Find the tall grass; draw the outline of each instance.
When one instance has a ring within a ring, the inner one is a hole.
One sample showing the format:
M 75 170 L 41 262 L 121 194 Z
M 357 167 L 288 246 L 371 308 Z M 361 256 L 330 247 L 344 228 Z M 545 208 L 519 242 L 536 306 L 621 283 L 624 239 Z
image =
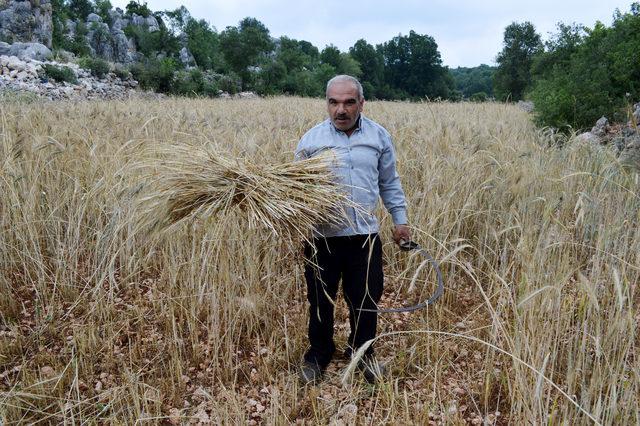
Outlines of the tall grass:
M 346 363 L 337 359 L 320 387 L 301 389 L 295 373 L 306 344 L 306 303 L 299 250 L 240 220 L 188 222 L 163 234 L 142 234 L 135 228 L 136 204 L 146 185 L 136 166 L 171 144 L 199 144 L 256 162 L 279 163 L 290 160 L 298 138 L 324 116 L 322 101 L 291 98 L 232 101 L 178 99 L 97 103 L 2 103 L 0 113 L 0 418 L 5 422 L 185 422 L 350 423 L 355 418 L 364 423 L 578 423 L 639 424 L 640 367 L 637 336 L 640 269 L 640 205 L 638 176 L 621 170 L 612 155 L 598 147 L 568 142 L 562 150 L 549 145 L 547 136 L 535 129 L 525 114 L 512 106 L 495 104 L 421 104 L 370 102 L 365 112 L 389 129 L 394 139 L 416 240 L 442 262 L 447 293 L 435 307 L 411 315 L 397 314 L 381 317 L 380 332 L 417 331 L 386 336 L 376 342 L 378 355 L 389 362 L 392 374 L 386 382 L 372 389 L 356 376 L 343 387 L 340 374 Z M 407 291 L 419 259 L 398 252 L 389 241 L 390 219 L 382 213 L 385 240 L 386 282 L 385 307 L 425 300 L 435 278 L 426 272 L 413 293 Z M 346 310 L 340 302 L 336 335 L 339 346 L 346 341 Z

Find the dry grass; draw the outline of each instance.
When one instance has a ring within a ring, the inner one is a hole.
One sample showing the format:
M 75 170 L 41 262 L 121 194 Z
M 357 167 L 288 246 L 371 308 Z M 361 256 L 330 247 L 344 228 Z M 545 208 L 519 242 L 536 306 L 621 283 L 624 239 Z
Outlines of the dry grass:
M 612 156 L 601 148 L 571 143 L 561 150 L 547 145 L 549 137 L 535 130 L 525 114 L 513 107 L 493 104 L 441 104 L 367 103 L 368 114 L 388 128 L 394 137 L 416 239 L 442 263 L 448 291 L 434 308 L 410 315 L 394 314 L 381 318 L 380 332 L 391 333 L 376 343 L 379 356 L 391 362 L 392 379 L 373 389 L 356 377 L 345 386 L 340 383 L 345 361 L 333 362 L 326 381 L 317 388 L 303 389 L 297 384 L 296 369 L 305 346 L 306 308 L 299 254 L 237 214 L 220 226 L 205 221 L 187 221 L 152 239 L 133 226 L 145 182 L 138 166 L 176 145 L 192 144 L 257 163 L 279 164 L 289 161 L 298 138 L 324 116 L 322 101 L 287 98 L 238 101 L 180 100 L 91 103 L 3 103 L 0 108 L 0 417 L 6 422 L 185 422 L 352 423 L 356 413 L 359 423 L 580 423 L 639 424 L 640 364 L 636 332 L 639 320 L 640 241 L 638 176 L 620 169 Z M 406 293 L 418 259 L 409 258 L 388 243 L 384 246 L 387 272 L 385 307 L 424 299 L 433 277 L 425 274 L 416 292 Z M 337 334 L 339 346 L 346 340 L 346 310 L 339 304 Z

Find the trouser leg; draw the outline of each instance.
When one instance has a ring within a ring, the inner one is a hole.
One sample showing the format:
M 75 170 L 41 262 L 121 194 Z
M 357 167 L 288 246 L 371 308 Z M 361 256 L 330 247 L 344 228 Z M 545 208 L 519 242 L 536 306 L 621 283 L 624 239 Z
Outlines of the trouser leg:
M 343 277 L 343 289 L 350 313 L 351 332 L 348 342 L 350 346 L 354 351 L 367 341 L 376 336 L 377 322 L 377 313 L 363 311 L 359 309 L 377 309 L 377 303 L 380 299 L 383 291 L 382 244 L 376 233 L 369 236 L 357 236 L 351 238 L 349 252 L 352 253 L 344 270 Z M 373 355 L 373 344 L 364 354 Z
M 335 351 L 335 346 L 333 338 L 334 326 L 334 305 L 340 278 L 339 257 L 337 253 L 337 247 L 328 239 L 315 239 L 315 248 L 309 245 L 305 246 L 305 256 L 306 260 L 305 271 L 305 277 L 307 285 L 307 298 L 309 302 L 309 321 L 308 334 L 310 346 L 304 357 L 306 361 L 316 363 L 323 369 L 328 365 Z

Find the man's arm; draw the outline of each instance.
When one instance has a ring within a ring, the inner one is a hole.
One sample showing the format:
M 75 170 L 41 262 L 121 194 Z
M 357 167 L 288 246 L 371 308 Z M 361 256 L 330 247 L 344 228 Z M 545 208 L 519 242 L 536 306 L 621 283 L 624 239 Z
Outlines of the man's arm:
M 387 210 L 391 215 L 394 225 L 393 238 L 395 242 L 399 244 L 401 240 L 411 241 L 411 234 L 408 225 L 408 221 L 405 195 L 396 168 L 396 159 L 395 152 L 390 137 L 385 137 L 385 142 L 383 150 L 379 160 L 378 167 L 379 178 L 378 180 L 380 195 Z

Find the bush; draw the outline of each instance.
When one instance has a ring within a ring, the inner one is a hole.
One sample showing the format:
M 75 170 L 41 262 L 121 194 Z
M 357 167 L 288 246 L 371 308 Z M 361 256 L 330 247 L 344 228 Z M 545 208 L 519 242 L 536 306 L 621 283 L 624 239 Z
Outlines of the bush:
M 48 78 L 52 79 L 58 82 L 66 82 L 74 84 L 77 83 L 77 78 L 75 72 L 71 68 L 63 66 L 57 66 L 49 64 L 44 64 L 43 67 L 44 75 Z
M 87 41 L 85 36 L 88 34 L 88 30 L 86 26 L 83 22 L 77 22 L 75 32 L 75 36 L 71 38 L 72 37 L 63 36 L 61 45 L 59 46 L 63 49 L 69 51 L 73 53 L 77 56 L 87 56 L 91 54 L 91 49 Z
M 103 78 L 110 70 L 110 66 L 108 62 L 100 58 L 84 57 L 77 62 L 81 67 L 85 69 L 90 70 L 91 74 L 99 78 Z
M 145 2 L 141 4 L 141 3 L 137 1 L 131 0 L 126 6 L 126 15 L 131 16 L 134 14 L 145 17 L 145 18 L 151 15 L 151 11 Z
M 200 70 L 196 68 L 189 71 L 181 71 L 176 73 L 175 75 L 172 93 L 187 96 L 191 96 L 202 95 L 212 97 L 217 96 L 218 87 L 211 73 L 204 73 Z
M 130 78 L 131 74 L 128 69 L 122 66 L 120 66 L 116 65 L 113 71 L 116 76 L 122 80 L 126 80 Z
M 139 83 L 142 88 L 146 89 L 150 89 L 164 93 L 171 93 L 174 83 L 174 74 L 177 68 L 177 64 L 175 60 L 171 58 L 164 58 L 162 59 L 150 59 L 143 63 L 137 63 L 132 66 L 130 70 L 133 76 Z
M 486 102 L 488 98 L 488 96 L 485 92 L 481 91 L 482 92 L 477 92 L 472 94 L 469 99 L 470 99 L 471 102 Z

